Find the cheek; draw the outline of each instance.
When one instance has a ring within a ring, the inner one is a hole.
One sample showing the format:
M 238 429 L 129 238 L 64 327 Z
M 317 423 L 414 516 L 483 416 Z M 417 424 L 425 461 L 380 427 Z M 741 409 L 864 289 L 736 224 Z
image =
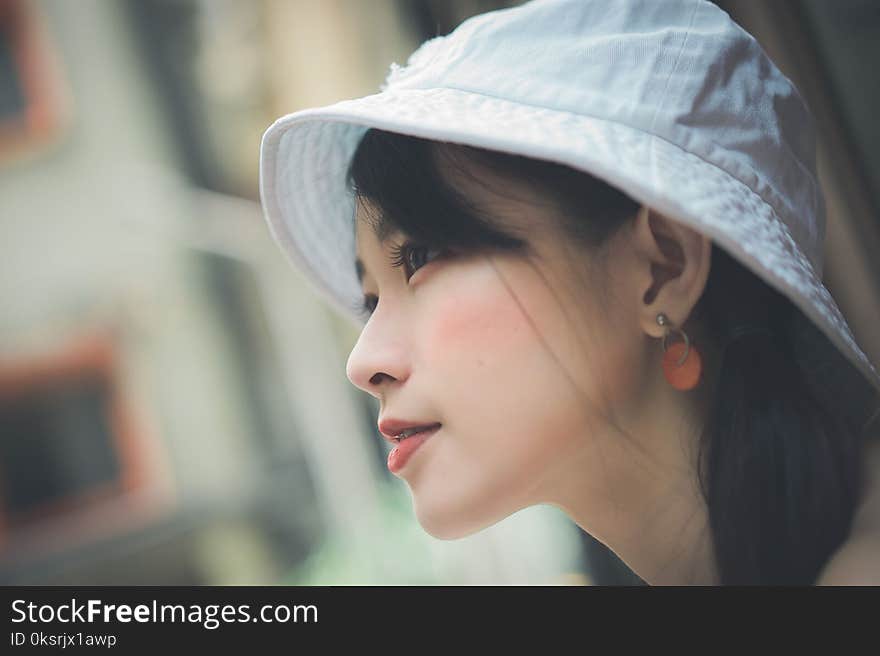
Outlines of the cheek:
M 597 318 L 603 309 L 595 307 L 594 299 L 580 295 L 565 296 L 563 309 L 556 295 L 546 290 L 546 281 L 524 268 L 508 267 L 504 272 L 508 284 L 503 284 L 491 266 L 464 271 L 461 276 L 450 276 L 426 298 L 425 324 L 420 330 L 417 368 L 428 372 L 437 389 L 437 401 L 452 416 L 474 423 L 513 424 L 513 429 L 535 418 L 525 408 L 536 406 L 544 409 L 540 424 L 558 423 L 550 439 L 557 439 L 583 420 L 602 416 L 633 393 L 639 382 L 639 352 L 625 329 L 631 322 Z M 516 299 L 507 288 L 515 290 Z
M 583 356 L 583 344 L 564 327 L 563 319 L 555 313 L 553 299 L 539 287 L 529 288 L 527 276 L 519 276 L 514 287 L 522 296 L 516 300 L 490 270 L 488 275 L 450 276 L 430 295 L 424 294 L 424 325 L 418 326 L 415 371 L 423 371 L 434 404 L 450 426 L 442 441 L 435 442 L 423 469 L 412 470 L 407 480 L 413 488 L 416 510 L 424 527 L 437 537 L 459 536 L 492 523 L 525 506 L 542 501 L 549 475 L 582 450 L 585 429 L 592 439 L 601 439 L 587 396 L 596 399 L 594 368 L 606 365 L 607 354 L 590 351 L 592 357 Z
M 504 273 L 507 284 L 499 279 L 494 268 L 485 265 L 459 272 L 460 276 L 451 275 L 426 298 L 423 327 L 416 331 L 420 338 L 417 350 L 419 360 L 414 367 L 429 372 L 436 384 L 443 386 L 443 398 L 455 408 L 461 404 L 474 410 L 474 405 L 490 413 L 495 405 L 493 420 L 498 421 L 498 405 L 516 404 L 526 390 L 533 396 L 537 388 L 553 393 L 545 386 L 559 380 L 556 361 L 570 361 L 570 346 L 561 334 L 547 303 L 546 293 L 534 288 L 527 273 L 509 266 Z M 546 352 L 547 347 L 556 350 L 561 346 L 563 351 L 554 355 Z
M 541 307 L 541 296 L 513 298 L 491 269 L 488 274 L 462 277 L 460 285 L 447 285 L 431 305 L 431 313 L 425 324 L 418 350 L 420 361 L 415 367 L 428 373 L 439 409 L 466 435 L 480 435 L 479 441 L 466 444 L 471 456 L 480 451 L 492 452 L 497 465 L 499 440 L 507 447 L 516 447 L 507 454 L 518 459 L 535 443 L 544 440 L 548 432 L 554 439 L 571 431 L 558 430 L 563 426 L 571 427 L 572 411 L 580 406 L 568 377 L 559 368 L 561 363 L 572 362 L 568 352 L 548 353 L 547 348 L 558 348 L 563 341 L 546 308 Z
M 427 319 L 418 350 L 421 362 L 416 364 L 430 378 L 438 408 L 465 433 L 485 435 L 481 442 L 488 447 L 484 429 L 489 425 L 497 427 L 503 432 L 510 429 L 509 423 L 522 418 L 523 409 L 534 401 L 536 387 L 550 394 L 546 357 L 542 356 L 528 320 L 502 284 L 479 276 L 470 276 L 453 290 L 451 285 L 443 290 L 443 298 L 432 304 L 431 317 Z
M 431 289 L 427 305 L 430 309 L 428 322 L 425 328 L 425 357 L 431 359 L 431 365 L 443 367 L 444 361 L 471 370 L 476 366 L 490 368 L 502 365 L 500 361 L 534 346 L 536 329 L 545 333 L 552 325 L 552 319 L 548 323 L 547 290 L 542 288 L 540 279 L 526 266 L 515 258 L 506 259 L 502 256 L 483 261 L 464 264 L 461 268 L 451 271 L 441 284 Z
M 523 317 L 513 300 L 495 290 L 463 289 L 445 298 L 432 313 L 428 337 L 424 345 L 426 350 L 425 355 L 436 363 L 437 359 L 455 359 L 456 363 L 471 366 L 482 363 L 493 354 L 508 352 L 516 347 L 525 337 Z M 466 357 L 471 359 L 470 363 L 459 361 Z
M 511 296 L 507 286 L 515 285 L 516 279 L 505 282 L 499 279 L 495 266 L 487 261 L 468 262 L 448 270 L 426 296 L 426 307 L 430 308 L 426 315 L 424 355 L 433 367 L 444 369 L 448 365 L 470 369 L 498 363 L 489 360 L 516 349 L 528 336 L 527 326 L 516 299 Z M 504 276 L 509 279 L 513 274 L 508 270 Z

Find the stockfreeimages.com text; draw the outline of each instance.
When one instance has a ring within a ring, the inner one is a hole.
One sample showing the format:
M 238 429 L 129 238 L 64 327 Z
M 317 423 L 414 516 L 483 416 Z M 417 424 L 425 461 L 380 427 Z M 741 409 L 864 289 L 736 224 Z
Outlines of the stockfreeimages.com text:
M 73 598 L 70 603 L 54 604 L 37 604 L 21 599 L 12 602 L 13 615 L 12 622 L 48 623 L 52 622 L 69 623 L 117 622 L 128 623 L 133 621 L 143 623 L 167 622 L 194 623 L 202 624 L 206 629 L 217 629 L 222 623 L 249 622 L 280 623 L 318 622 L 318 614 L 316 605 L 304 605 L 268 604 L 262 606 L 253 614 L 250 605 L 212 604 L 202 606 L 197 604 L 159 604 L 155 599 L 149 604 L 106 604 L 98 599 L 90 599 L 83 603 Z

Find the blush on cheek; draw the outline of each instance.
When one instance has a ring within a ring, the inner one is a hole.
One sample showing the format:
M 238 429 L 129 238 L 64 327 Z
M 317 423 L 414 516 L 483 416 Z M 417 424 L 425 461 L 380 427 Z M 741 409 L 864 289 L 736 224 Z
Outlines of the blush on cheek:
M 521 345 L 524 339 L 528 339 L 529 331 L 528 323 L 515 300 L 503 288 L 498 290 L 468 291 L 448 295 L 443 301 L 432 305 L 432 314 L 424 345 L 427 358 L 444 358 L 456 353 L 483 354 L 490 358 L 492 353 L 507 353 Z

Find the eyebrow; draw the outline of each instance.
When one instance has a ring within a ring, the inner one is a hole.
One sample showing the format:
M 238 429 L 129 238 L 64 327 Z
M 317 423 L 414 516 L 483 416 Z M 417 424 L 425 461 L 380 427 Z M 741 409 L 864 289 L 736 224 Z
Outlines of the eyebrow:
M 383 246 L 389 241 L 392 235 L 399 231 L 397 228 L 390 220 L 383 210 L 378 210 L 378 220 L 370 223 L 372 229 L 380 244 Z M 362 261 L 359 257 L 355 257 L 355 268 L 359 283 L 362 283 L 366 270 Z

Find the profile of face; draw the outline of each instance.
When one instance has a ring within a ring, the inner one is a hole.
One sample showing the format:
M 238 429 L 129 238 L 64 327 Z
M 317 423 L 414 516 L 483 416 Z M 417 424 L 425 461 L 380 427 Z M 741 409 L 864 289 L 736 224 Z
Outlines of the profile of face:
M 563 228 L 555 207 L 538 190 L 487 171 L 480 172 L 488 186 L 444 170 L 459 190 L 488 211 L 506 228 L 527 236 L 529 253 L 482 252 L 465 255 L 423 249 L 399 268 L 391 265 L 390 253 L 408 237 L 397 233 L 381 244 L 368 219 L 369 204 L 359 201 L 356 220 L 357 252 L 365 271 L 362 283 L 364 294 L 379 298 L 348 359 L 346 372 L 352 384 L 380 400 L 380 416 L 442 426 L 414 452 L 397 474 L 409 485 L 417 519 L 428 533 L 443 540 L 462 537 L 489 526 L 525 507 L 546 502 L 564 509 L 595 536 L 611 540 L 622 531 L 636 531 L 633 513 L 649 512 L 642 497 L 671 482 L 671 473 L 687 469 L 679 441 L 658 438 L 657 427 L 682 421 L 680 405 L 672 404 L 657 364 L 658 339 L 665 330 L 655 323 L 656 312 L 684 316 L 697 300 L 708 273 L 708 240 L 658 215 L 641 213 L 609 240 L 601 253 L 592 253 L 573 243 Z

